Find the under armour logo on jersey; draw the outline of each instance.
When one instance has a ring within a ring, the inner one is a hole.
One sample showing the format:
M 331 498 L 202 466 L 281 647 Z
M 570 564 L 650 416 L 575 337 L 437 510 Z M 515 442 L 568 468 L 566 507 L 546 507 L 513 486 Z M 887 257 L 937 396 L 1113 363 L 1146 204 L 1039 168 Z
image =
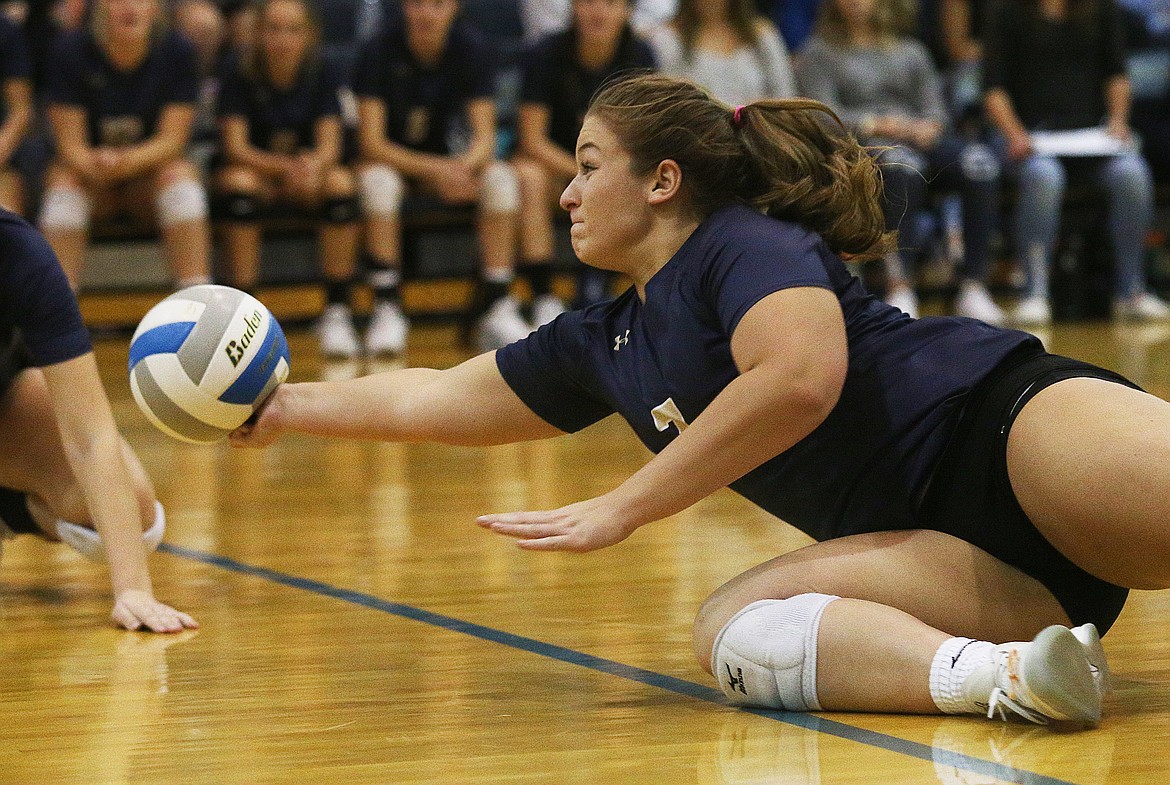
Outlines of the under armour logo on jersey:
M 688 424 L 678 408 L 671 398 L 667 398 L 663 403 L 653 409 L 651 413 L 658 431 L 665 431 L 673 423 L 680 434 L 685 430 Z
M 741 668 L 736 668 L 734 675 L 729 664 L 725 664 L 729 678 L 729 686 L 732 692 L 737 690 L 745 695 L 747 694 L 744 682 L 743 673 Z
M 629 337 L 630 331 L 628 328 L 623 335 L 615 336 L 614 352 L 620 351 L 621 347 L 629 343 Z

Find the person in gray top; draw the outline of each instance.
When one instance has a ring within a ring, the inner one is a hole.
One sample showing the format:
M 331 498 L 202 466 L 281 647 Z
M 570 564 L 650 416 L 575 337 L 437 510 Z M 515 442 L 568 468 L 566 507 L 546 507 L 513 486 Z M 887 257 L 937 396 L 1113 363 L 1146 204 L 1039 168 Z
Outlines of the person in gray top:
M 664 73 L 691 80 L 709 89 L 715 98 L 733 107 L 766 98 L 786 98 L 796 95 L 795 80 L 787 49 L 777 30 L 766 17 L 757 14 L 753 0 L 680 0 L 678 13 L 672 22 L 649 31 L 647 37 L 654 50 L 659 66 Z
M 944 102 L 940 78 L 924 45 L 897 33 L 893 0 L 827 0 L 821 10 L 815 34 L 803 51 L 796 74 L 802 94 L 830 105 L 864 144 L 876 147 L 885 183 L 884 206 L 888 228 L 901 230 L 900 252 L 887 256 L 888 301 L 914 316 L 918 306 L 907 270 L 926 239 L 915 232 L 915 219 L 926 206 L 928 183 L 960 193 L 963 210 L 963 250 L 956 313 L 1000 325 L 1006 317 L 986 290 L 985 281 L 990 259 L 990 241 L 997 217 L 1000 169 L 993 152 L 982 144 L 966 140 L 954 131 Z

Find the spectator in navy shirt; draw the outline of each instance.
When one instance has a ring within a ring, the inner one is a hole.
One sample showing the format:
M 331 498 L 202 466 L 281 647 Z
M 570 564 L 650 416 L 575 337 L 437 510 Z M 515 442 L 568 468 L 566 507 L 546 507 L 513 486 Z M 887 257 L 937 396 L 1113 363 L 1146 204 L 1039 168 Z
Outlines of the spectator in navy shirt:
M 482 348 L 493 348 L 523 337 L 530 331 L 509 291 L 515 267 L 516 224 L 519 201 L 515 172 L 509 165 L 496 159 L 495 69 L 493 53 L 484 39 L 468 26 L 457 21 L 458 0 L 404 0 L 402 22 L 392 24 L 364 45 L 355 70 L 354 87 L 358 100 L 362 200 L 367 219 L 366 248 L 376 303 L 365 343 L 369 353 L 400 353 L 405 346 L 408 324 L 400 306 L 402 205 L 407 192 L 423 193 L 447 204 L 477 204 L 477 227 L 482 259 L 480 296 L 482 315 L 476 320 L 475 341 Z
M 48 171 L 40 224 L 76 290 L 79 284 L 91 218 L 107 217 L 121 210 L 156 218 L 176 283 L 181 287 L 209 281 L 209 236 L 206 195 L 196 168 L 184 158 L 191 131 L 199 89 L 199 73 L 192 45 L 177 33 L 167 31 L 159 0 L 97 0 L 89 27 L 66 34 L 55 47 L 47 94 L 57 156 Z
M 521 272 L 527 276 L 534 292 L 533 321 L 538 326 L 552 320 L 564 309 L 559 300 L 551 294 L 550 276 L 555 249 L 552 212 L 556 207 L 555 200 L 576 171 L 573 149 L 590 98 L 605 81 L 624 71 L 654 68 L 655 60 L 648 44 L 635 35 L 630 25 L 633 0 L 575 0 L 572 5 L 572 23 L 566 31 L 550 35 L 535 45 L 526 55 L 518 127 L 519 151 L 514 161 L 521 186 L 522 201 L 525 205 L 520 221 Z M 583 266 L 578 274 L 578 305 L 607 298 L 611 274 Z
M 1107 670 L 1099 635 L 1118 616 L 1130 588 L 1170 586 L 1170 406 L 1107 370 L 1046 353 L 1034 336 L 961 317 L 912 318 L 870 296 L 842 259 L 877 259 L 893 245 L 883 226 L 878 165 L 822 104 L 806 99 L 767 100 L 732 110 L 690 84 L 659 76 L 641 76 L 611 84 L 594 98 L 576 144 L 577 174 L 560 199 L 570 214 L 572 247 L 584 263 L 626 273 L 634 286 L 610 302 L 562 315 L 525 339 L 447 370 L 411 368 L 344 382 L 281 385 L 252 423 L 232 433 L 233 444 L 263 446 L 287 430 L 321 435 L 484 445 L 557 436 L 619 413 L 656 456 L 625 482 L 600 496 L 552 510 L 485 515 L 478 523 L 533 550 L 585 552 L 616 544 L 647 524 L 678 512 L 726 485 L 818 541 L 733 578 L 702 605 L 694 630 L 694 651 L 732 702 L 792 711 L 820 710 L 969 713 L 1090 724 L 1099 720 Z
M 25 138 L 32 120 L 32 68 L 21 28 L 0 14 L 0 114 L 0 205 L 18 213 L 23 211 L 23 190 L 19 173 L 13 169 L 13 159 Z
M 278 201 L 311 212 L 318 220 L 319 257 L 327 290 L 327 307 L 318 327 L 322 351 L 329 356 L 353 357 L 360 349 L 350 310 L 350 287 L 355 270 L 360 228 L 356 178 L 342 163 L 342 125 L 338 95 L 341 84 L 340 74 L 321 59 L 320 23 L 306 0 L 263 0 L 257 5 L 258 45 L 244 55 L 222 83 L 219 101 L 223 165 L 213 176 L 225 234 L 230 281 L 237 288 L 253 289 L 258 281 L 261 235 L 261 207 Z
M 0 541 L 22 533 L 89 546 L 85 554 L 108 561 L 113 591 L 113 621 L 126 629 L 171 632 L 197 626 L 192 617 L 155 600 L 143 545 L 158 546 L 165 519 L 150 481 L 133 450 L 119 434 L 98 373 L 91 342 L 75 298 L 51 248 L 31 226 L 10 212 L 0 210 L 0 339 Z

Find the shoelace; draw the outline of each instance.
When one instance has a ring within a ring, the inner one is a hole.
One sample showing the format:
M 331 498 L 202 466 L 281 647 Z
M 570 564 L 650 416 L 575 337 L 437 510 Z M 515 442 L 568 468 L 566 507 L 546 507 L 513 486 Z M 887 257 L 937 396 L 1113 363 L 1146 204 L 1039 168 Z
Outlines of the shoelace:
M 1010 697 L 1001 688 L 997 687 L 992 690 L 988 703 L 988 718 L 993 720 L 998 712 L 1000 720 L 1007 721 L 1007 714 L 1005 709 L 1009 709 L 1018 715 L 1036 724 L 1047 725 L 1049 721 L 1047 717 L 1024 706 Z
M 996 665 L 995 683 L 1000 683 L 1005 675 L 1010 688 L 1006 691 L 997 685 L 991 692 L 988 702 L 988 718 L 993 720 L 998 712 L 1000 720 L 1007 721 L 1007 714 L 1005 709 L 1009 709 L 1016 714 L 1034 723 L 1041 725 L 1048 725 L 1048 718 L 1020 703 L 1018 686 L 1020 679 L 1018 674 L 1020 654 L 1018 649 L 1012 648 L 1001 662 Z

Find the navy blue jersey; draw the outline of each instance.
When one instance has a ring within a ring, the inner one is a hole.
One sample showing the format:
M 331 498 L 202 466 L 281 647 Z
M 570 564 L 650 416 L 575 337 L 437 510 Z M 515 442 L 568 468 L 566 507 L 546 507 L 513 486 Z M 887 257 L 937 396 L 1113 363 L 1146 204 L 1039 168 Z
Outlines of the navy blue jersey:
M 563 315 L 527 338 L 497 351 L 497 364 L 506 382 L 535 413 L 559 429 L 574 432 L 617 411 L 651 450 L 657 453 L 679 434 L 677 418 L 690 424 L 738 374 L 730 350 L 730 339 L 741 317 L 763 297 L 783 289 L 808 286 L 829 289 L 838 297 L 847 327 L 849 367 L 839 402 L 823 423 L 800 442 L 730 485 L 756 504 L 819 540 L 867 531 L 912 528 L 927 480 L 954 426 L 966 393 L 1015 348 L 1038 340 L 1026 333 L 996 328 L 971 319 L 934 317 L 915 320 L 869 295 L 818 235 L 796 224 L 771 219 L 745 206 L 719 209 L 696 230 L 670 261 L 647 282 L 645 304 L 632 289 L 610 302 Z
M 550 35 L 535 44 L 525 56 L 521 102 L 544 105 L 549 111 L 549 138 L 564 149 L 575 152 L 577 139 L 587 108 L 594 93 L 612 77 L 626 71 L 652 69 L 656 67 L 655 57 L 649 45 L 635 36 L 627 25 L 612 62 L 597 70 L 590 70 L 580 64 L 577 51 L 577 33 L 572 29 Z
M 164 107 L 173 104 L 196 105 L 200 87 L 195 52 L 192 45 L 177 32 L 166 33 L 153 43 L 144 61 L 133 71 L 121 71 L 111 64 L 90 32 L 83 30 L 64 35 L 55 47 L 46 93 L 51 103 L 75 106 L 85 110 L 88 124 L 88 140 L 92 146 L 124 146 L 138 143 L 154 135 L 159 117 Z
M 354 73 L 353 90 L 360 97 L 379 99 L 385 104 L 387 138 L 396 143 L 418 151 L 441 155 L 457 152 L 449 142 L 449 137 L 465 129 L 466 104 L 473 99 L 493 98 L 495 93 L 495 59 L 493 50 L 478 32 L 457 21 L 451 28 L 446 49 L 435 67 L 425 67 L 416 61 L 408 48 L 405 33 L 401 26 L 392 26 L 366 43 L 360 53 Z
M 6 17 L 0 14 L 0 81 L 7 81 L 13 79 L 31 79 L 32 67 L 23 31 Z
M 32 66 L 23 32 L 19 27 L 2 14 L 0 14 L 0 84 L 19 79 L 32 81 Z M 8 115 L 6 103 L 0 98 L 0 123 L 4 122 Z
M 91 338 L 83 322 L 76 298 L 53 251 L 37 230 L 15 214 L 0 208 L 0 356 L 23 347 L 37 366 L 49 365 L 78 357 L 92 350 Z
M 325 117 L 340 117 L 341 112 L 338 95 L 342 82 L 339 69 L 324 62 L 313 62 L 303 67 L 294 85 L 286 90 L 278 90 L 247 74 L 242 64 L 238 64 L 221 83 L 217 111 L 219 117 L 242 117 L 248 124 L 249 143 L 255 147 L 280 154 L 292 154 L 301 149 L 316 147 L 315 131 L 318 120 Z

